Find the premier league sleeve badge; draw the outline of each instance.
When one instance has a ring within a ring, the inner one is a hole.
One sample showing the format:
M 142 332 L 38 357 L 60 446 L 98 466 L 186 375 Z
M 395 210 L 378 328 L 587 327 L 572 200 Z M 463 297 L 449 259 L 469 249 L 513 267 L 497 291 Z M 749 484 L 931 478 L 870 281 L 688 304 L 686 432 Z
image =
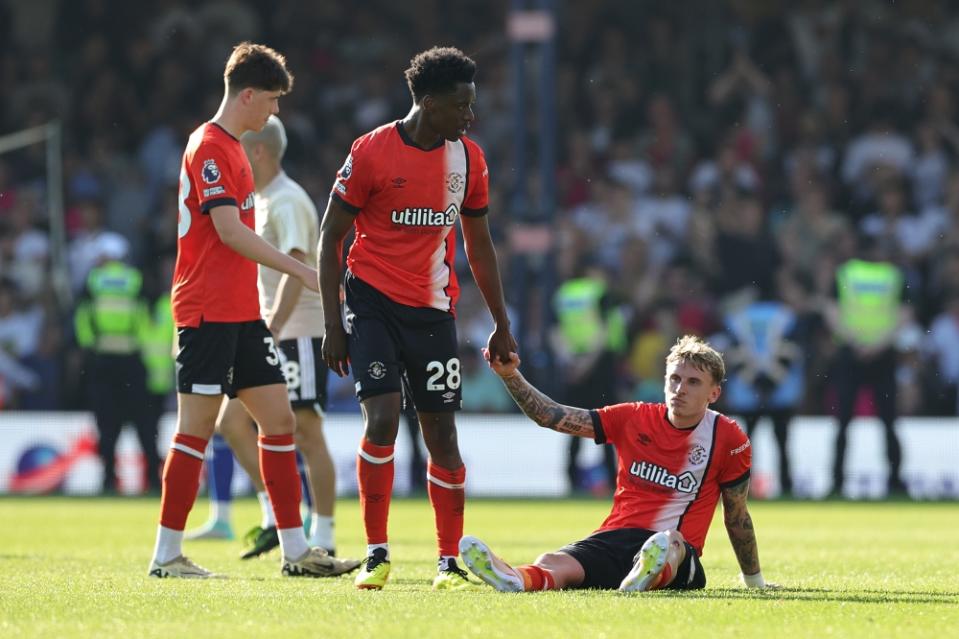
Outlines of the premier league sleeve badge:
M 206 159 L 203 163 L 201 174 L 204 181 L 208 184 L 213 184 L 219 181 L 221 177 L 221 173 L 214 159 Z

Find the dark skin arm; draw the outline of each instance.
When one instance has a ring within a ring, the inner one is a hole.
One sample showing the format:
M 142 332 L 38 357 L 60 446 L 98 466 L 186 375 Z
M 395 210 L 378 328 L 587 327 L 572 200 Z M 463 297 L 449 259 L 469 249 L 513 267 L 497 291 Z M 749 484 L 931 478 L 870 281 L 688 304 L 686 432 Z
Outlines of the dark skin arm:
M 490 234 L 487 215 L 476 217 L 460 216 L 463 233 L 466 255 L 475 280 L 494 320 L 494 329 L 488 340 L 487 348 L 493 361 L 497 361 L 505 363 L 510 361 L 510 354 L 519 350 L 510 330 L 495 249 Z
M 540 426 L 564 433 L 587 438 L 594 438 L 595 433 L 591 417 L 588 410 L 559 404 L 531 385 L 517 370 L 521 360 L 515 352 L 511 352 L 506 363 L 491 359 L 488 351 L 483 351 L 492 369 L 500 376 L 507 390 L 521 410 L 532 420 Z
M 350 374 L 347 348 L 347 338 L 340 311 L 340 284 L 343 276 L 342 263 L 342 245 L 345 237 L 352 227 L 355 217 L 331 197 L 321 223 L 317 266 L 319 285 L 323 305 L 325 332 L 322 344 L 322 355 L 328 367 L 340 377 Z
M 747 506 L 747 498 L 749 487 L 748 479 L 734 486 L 721 489 L 724 514 L 724 523 L 732 546 L 743 574 L 752 575 L 760 572 L 760 567 L 757 544 L 753 524 Z

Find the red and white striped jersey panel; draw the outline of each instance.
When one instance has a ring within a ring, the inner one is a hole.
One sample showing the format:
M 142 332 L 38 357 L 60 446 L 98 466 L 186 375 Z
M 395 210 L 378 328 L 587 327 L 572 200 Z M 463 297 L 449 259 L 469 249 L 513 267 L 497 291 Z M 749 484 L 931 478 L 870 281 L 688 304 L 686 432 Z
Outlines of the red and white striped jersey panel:
M 430 307 L 453 312 L 459 291 L 454 268 L 455 246 L 454 224 L 460 215 L 485 215 L 488 203 L 488 176 L 484 157 L 479 147 L 467 138 L 441 142 L 429 150 L 418 146 L 406 134 L 401 121 L 382 126 L 359 138 L 352 146 L 350 155 L 338 173 L 330 196 L 355 215 L 356 234 L 347 259 L 348 266 L 353 273 L 396 302 L 413 307 Z
M 619 472 L 612 511 L 599 530 L 633 527 L 654 530 L 678 529 L 700 554 L 723 486 L 734 485 L 748 477 L 751 461 L 751 451 L 748 438 L 735 422 L 713 410 L 707 410 L 701 422 L 692 429 L 679 429 L 669 424 L 664 404 L 632 403 L 606 407 L 595 412 L 594 422 L 597 426 L 597 442 L 615 444 L 619 457 Z
M 660 530 L 679 529 L 683 516 L 698 497 L 698 492 L 691 491 L 674 493 L 671 499 L 667 500 L 658 511 L 650 526 L 651 529 Z M 718 413 L 708 410 L 699 426 L 694 429 L 689 438 L 689 450 L 705 449 L 707 452 L 712 450 Z M 690 486 L 703 486 L 708 468 L 708 454 L 698 458 L 694 458 L 688 454 L 685 459 L 685 463 L 676 473 L 680 484 L 685 483 Z

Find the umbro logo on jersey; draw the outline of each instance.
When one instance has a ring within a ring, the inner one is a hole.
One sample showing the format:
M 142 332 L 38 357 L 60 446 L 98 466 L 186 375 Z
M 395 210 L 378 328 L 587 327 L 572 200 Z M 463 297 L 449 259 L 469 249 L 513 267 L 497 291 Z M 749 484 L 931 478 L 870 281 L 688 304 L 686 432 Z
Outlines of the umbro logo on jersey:
M 639 462 L 633 461 L 629 470 L 630 474 L 653 483 L 685 493 L 693 493 L 699 485 L 695 477 L 689 470 L 677 476 L 669 472 L 666 468 L 644 461 Z
M 646 433 L 640 433 L 637 438 L 640 444 L 645 446 L 651 444 L 652 440 Z
M 392 184 L 393 188 L 403 188 L 407 180 L 401 177 L 397 177 L 392 180 Z
M 392 223 L 407 226 L 434 226 L 441 227 L 454 225 L 458 212 L 458 207 L 454 204 L 450 204 L 448 208 L 444 211 L 436 211 L 431 208 L 407 208 L 403 210 L 392 210 Z

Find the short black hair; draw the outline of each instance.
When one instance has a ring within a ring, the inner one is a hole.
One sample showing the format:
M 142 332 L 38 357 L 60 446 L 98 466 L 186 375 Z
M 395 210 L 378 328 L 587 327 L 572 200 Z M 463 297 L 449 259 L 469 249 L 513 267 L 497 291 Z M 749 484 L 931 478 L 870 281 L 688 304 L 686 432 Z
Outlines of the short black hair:
M 456 84 L 473 82 L 477 64 L 456 47 L 433 47 L 414 56 L 404 74 L 414 101 L 418 102 L 427 94 L 453 93 Z
M 224 77 L 228 89 L 234 93 L 246 88 L 252 88 L 260 90 L 289 92 L 293 84 L 293 76 L 287 68 L 284 56 L 268 46 L 243 41 L 234 48 L 225 66 Z

